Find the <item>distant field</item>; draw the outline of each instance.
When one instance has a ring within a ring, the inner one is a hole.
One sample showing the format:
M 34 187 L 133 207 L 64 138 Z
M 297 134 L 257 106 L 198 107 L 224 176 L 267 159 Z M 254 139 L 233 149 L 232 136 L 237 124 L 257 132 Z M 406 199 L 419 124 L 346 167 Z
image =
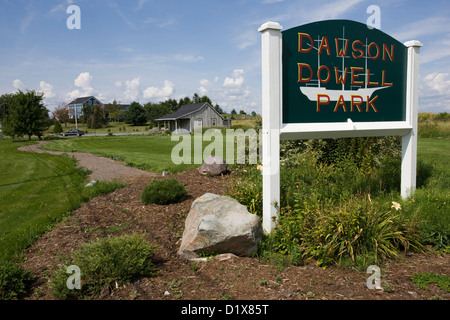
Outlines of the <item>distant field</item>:
M 147 125 L 141 126 L 133 126 L 129 124 L 122 122 L 110 122 L 107 127 L 103 128 L 95 129 L 91 129 L 87 128 L 87 125 L 80 123 L 78 125 L 78 129 L 82 130 L 90 134 L 104 134 L 109 132 L 116 133 L 124 132 L 128 133 L 133 132 L 146 132 L 151 128 Z M 67 131 L 71 129 L 76 129 L 76 125 L 73 123 L 68 123 L 67 126 L 62 123 L 63 132 Z M 51 126 L 45 133 L 49 134 L 54 132 L 53 131 L 54 126 Z

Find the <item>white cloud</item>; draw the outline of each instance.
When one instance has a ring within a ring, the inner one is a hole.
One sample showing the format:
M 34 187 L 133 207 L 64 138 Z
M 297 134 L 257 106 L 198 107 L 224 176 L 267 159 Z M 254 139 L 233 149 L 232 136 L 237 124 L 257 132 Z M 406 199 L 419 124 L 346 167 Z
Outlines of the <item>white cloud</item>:
M 17 79 L 15 79 L 12 84 L 15 89 L 19 90 L 23 90 L 25 89 L 25 85 L 24 84 L 21 80 Z
M 450 82 L 449 73 L 442 73 L 434 72 L 429 74 L 428 74 L 422 79 L 420 79 L 419 98 L 419 112 L 450 112 Z
M 53 92 L 53 86 L 50 84 L 44 81 L 40 81 L 40 89 L 43 93 L 44 91 L 44 98 L 49 99 L 53 98 L 57 95 Z
M 235 69 L 233 72 L 232 77 L 226 77 L 224 81 L 223 86 L 226 87 L 236 88 L 242 86 L 244 82 L 244 76 L 243 78 L 244 71 L 241 69 Z
M 421 89 L 421 93 L 426 96 L 439 94 L 442 95 L 450 93 L 450 79 L 448 79 L 449 73 L 442 73 L 434 72 L 425 76 L 422 82 Z
M 125 100 L 130 101 L 135 101 L 139 98 L 140 94 L 140 79 L 139 77 L 132 80 L 126 81 L 125 84 L 126 89 L 124 93 L 124 96 Z
M 149 87 L 143 91 L 143 97 L 147 99 L 156 99 L 165 100 L 169 98 L 173 95 L 174 91 L 174 84 L 167 80 L 164 81 L 164 86 L 161 88 L 153 87 Z
M 74 81 L 75 86 L 79 87 L 86 91 L 92 91 L 93 89 L 91 83 L 93 79 L 89 72 L 82 72 L 84 73 L 80 73 L 80 74 Z
M 238 111 L 245 110 L 248 114 L 252 111 L 261 112 L 258 108 L 259 105 L 254 97 L 250 88 L 246 83 L 245 78 L 245 70 L 238 68 L 233 70 L 230 76 L 226 76 L 224 80 L 220 82 L 220 78 L 216 76 L 212 80 L 202 79 L 199 82 L 200 86 L 197 90 L 200 95 L 206 95 L 211 99 L 213 103 L 217 103 L 224 111 L 229 112 L 234 108 Z
M 74 85 L 83 90 L 76 89 L 70 92 L 66 95 L 66 99 L 71 100 L 81 97 L 94 95 L 97 93 L 92 86 L 92 84 L 93 76 L 88 72 L 83 72 L 78 75 L 78 76 L 74 81 Z

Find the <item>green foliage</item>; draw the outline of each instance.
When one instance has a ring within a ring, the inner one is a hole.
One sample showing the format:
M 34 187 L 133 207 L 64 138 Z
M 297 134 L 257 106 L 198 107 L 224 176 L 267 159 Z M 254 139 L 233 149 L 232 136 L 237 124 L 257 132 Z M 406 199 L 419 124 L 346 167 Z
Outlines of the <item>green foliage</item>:
M 60 122 L 58 121 L 56 121 L 53 129 L 53 133 L 59 134 L 64 131 L 63 130 L 63 129 Z
M 152 261 L 152 255 L 157 247 L 148 243 L 141 235 L 134 234 L 101 239 L 96 242 L 87 243 L 80 249 L 72 253 L 73 260 L 67 263 L 55 274 L 50 285 L 53 289 L 54 295 L 60 299 L 70 299 L 82 296 L 98 295 L 102 289 L 106 286 L 111 288 L 132 282 L 140 277 L 154 276 L 157 272 L 157 268 Z M 80 268 L 81 276 L 81 289 L 75 289 L 71 290 L 67 288 L 66 282 L 69 276 L 66 272 L 69 265 L 75 265 Z
M 246 205 L 250 213 L 255 214 L 262 217 L 262 175 L 260 171 L 257 166 L 246 166 L 241 169 L 237 168 L 235 171 L 238 175 L 237 179 L 229 179 L 229 182 L 227 186 L 227 193 L 235 199 L 242 204 Z
M 167 178 L 169 179 L 158 180 L 154 180 L 148 185 L 144 188 L 141 194 L 141 199 L 144 204 L 149 204 L 153 203 L 162 205 L 167 204 L 175 203 L 183 201 L 186 197 L 187 192 L 183 184 L 174 178 Z
M 128 111 L 125 114 L 125 121 L 127 124 L 131 124 L 135 126 L 138 125 L 145 125 L 147 122 L 147 114 L 143 106 L 142 106 L 137 102 L 132 102 L 129 107 Z
M 32 276 L 30 272 L 25 270 L 20 266 L 8 261 L 0 261 L 0 300 L 8 300 L 16 298 L 22 294 L 26 293 L 26 289 L 32 280 Z
M 411 279 L 414 284 L 421 289 L 426 290 L 428 289 L 428 285 L 432 284 L 436 284 L 440 289 L 446 292 L 450 293 L 450 276 L 441 274 L 425 273 L 418 273 L 413 275 Z
M 83 106 L 82 111 L 83 115 L 82 116 L 82 122 L 86 124 L 89 129 L 96 129 L 106 127 L 108 123 L 106 119 L 106 113 L 103 106 L 96 104 L 91 106 L 87 103 Z
M 362 267 L 394 257 L 402 250 L 420 250 L 429 243 L 439 250 L 448 250 L 450 235 L 450 213 L 447 209 L 448 199 L 448 166 L 440 166 L 441 162 L 431 163 L 427 153 L 418 154 L 426 157 L 418 159 L 417 188 L 414 198 L 403 201 L 399 196 L 401 165 L 399 139 L 387 137 L 374 139 L 363 138 L 359 141 L 353 139 L 331 140 L 285 141 L 281 143 L 281 194 L 277 228 L 261 242 L 259 256 L 272 260 L 301 264 L 304 259 L 314 259 L 323 267 L 334 263 Z M 255 166 L 237 166 L 233 172 L 237 176 L 230 183 L 226 193 L 245 205 L 249 211 L 261 216 L 262 212 L 262 176 Z M 429 144 L 445 162 L 444 141 L 440 141 L 436 146 Z M 392 201 L 401 202 L 401 210 L 397 211 L 391 208 Z M 279 255 L 285 255 L 287 260 L 280 259 Z M 432 160 L 440 160 L 434 155 Z
M 171 108 L 167 105 L 162 103 L 156 104 L 152 103 L 148 103 L 143 106 L 147 113 L 147 118 L 152 126 L 156 125 L 155 119 L 157 119 L 165 115 L 172 113 L 172 112 Z
M 388 204 L 373 201 L 368 198 L 352 197 L 338 206 L 330 202 L 320 203 L 318 200 L 315 204 L 305 203 L 301 196 L 301 201 L 297 201 L 293 208 L 280 213 L 280 226 L 276 231 L 275 236 L 278 240 L 278 250 L 289 252 L 294 247 L 301 250 L 303 257 L 317 259 L 318 264 L 325 266 L 348 259 L 354 264 L 358 262 L 365 266 L 371 263 L 378 263 L 386 258 L 395 257 L 399 250 L 406 250 L 410 248 L 421 249 L 420 238 L 415 222 L 411 221 L 402 214 L 393 209 L 389 210 Z M 357 261 L 356 256 L 363 257 L 363 261 Z
M 19 136 L 27 135 L 30 140 L 32 135 L 36 135 L 40 138 L 45 130 L 49 129 L 50 123 L 48 114 L 49 110 L 43 105 L 43 93 L 37 93 L 34 91 L 28 91 L 25 93 L 20 90 L 10 98 L 8 102 L 6 116 L 2 121 L 4 133 L 11 136 Z

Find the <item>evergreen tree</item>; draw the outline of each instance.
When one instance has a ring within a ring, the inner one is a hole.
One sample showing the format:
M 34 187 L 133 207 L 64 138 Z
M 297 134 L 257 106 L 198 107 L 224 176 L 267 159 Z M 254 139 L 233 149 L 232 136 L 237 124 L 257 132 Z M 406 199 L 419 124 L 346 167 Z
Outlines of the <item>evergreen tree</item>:
M 59 134 L 63 132 L 63 129 L 61 123 L 57 120 L 55 123 L 53 130 L 53 133 Z
M 139 125 L 143 125 L 147 123 L 147 115 L 146 111 L 142 105 L 141 105 L 137 102 L 132 102 L 128 110 L 125 114 L 125 121 L 126 123 L 134 125 L 134 126 Z

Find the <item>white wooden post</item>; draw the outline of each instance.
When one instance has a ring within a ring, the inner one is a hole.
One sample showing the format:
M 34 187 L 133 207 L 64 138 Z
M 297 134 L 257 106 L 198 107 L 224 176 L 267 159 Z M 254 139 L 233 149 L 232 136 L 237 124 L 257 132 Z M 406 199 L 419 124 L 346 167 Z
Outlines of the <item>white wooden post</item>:
M 418 41 L 414 40 L 404 43 L 408 48 L 407 75 L 406 110 L 406 122 L 412 126 L 412 130 L 406 135 L 402 136 L 402 154 L 401 177 L 401 195 L 403 199 L 407 199 L 414 193 L 416 186 L 417 154 L 418 113 L 418 97 L 419 61 L 420 48 L 423 44 Z
M 266 233 L 270 233 L 275 226 L 275 222 L 280 201 L 280 135 L 282 104 L 282 45 L 281 24 L 274 22 L 266 22 L 257 30 L 261 33 L 262 43 L 262 138 L 263 190 L 263 228 Z

